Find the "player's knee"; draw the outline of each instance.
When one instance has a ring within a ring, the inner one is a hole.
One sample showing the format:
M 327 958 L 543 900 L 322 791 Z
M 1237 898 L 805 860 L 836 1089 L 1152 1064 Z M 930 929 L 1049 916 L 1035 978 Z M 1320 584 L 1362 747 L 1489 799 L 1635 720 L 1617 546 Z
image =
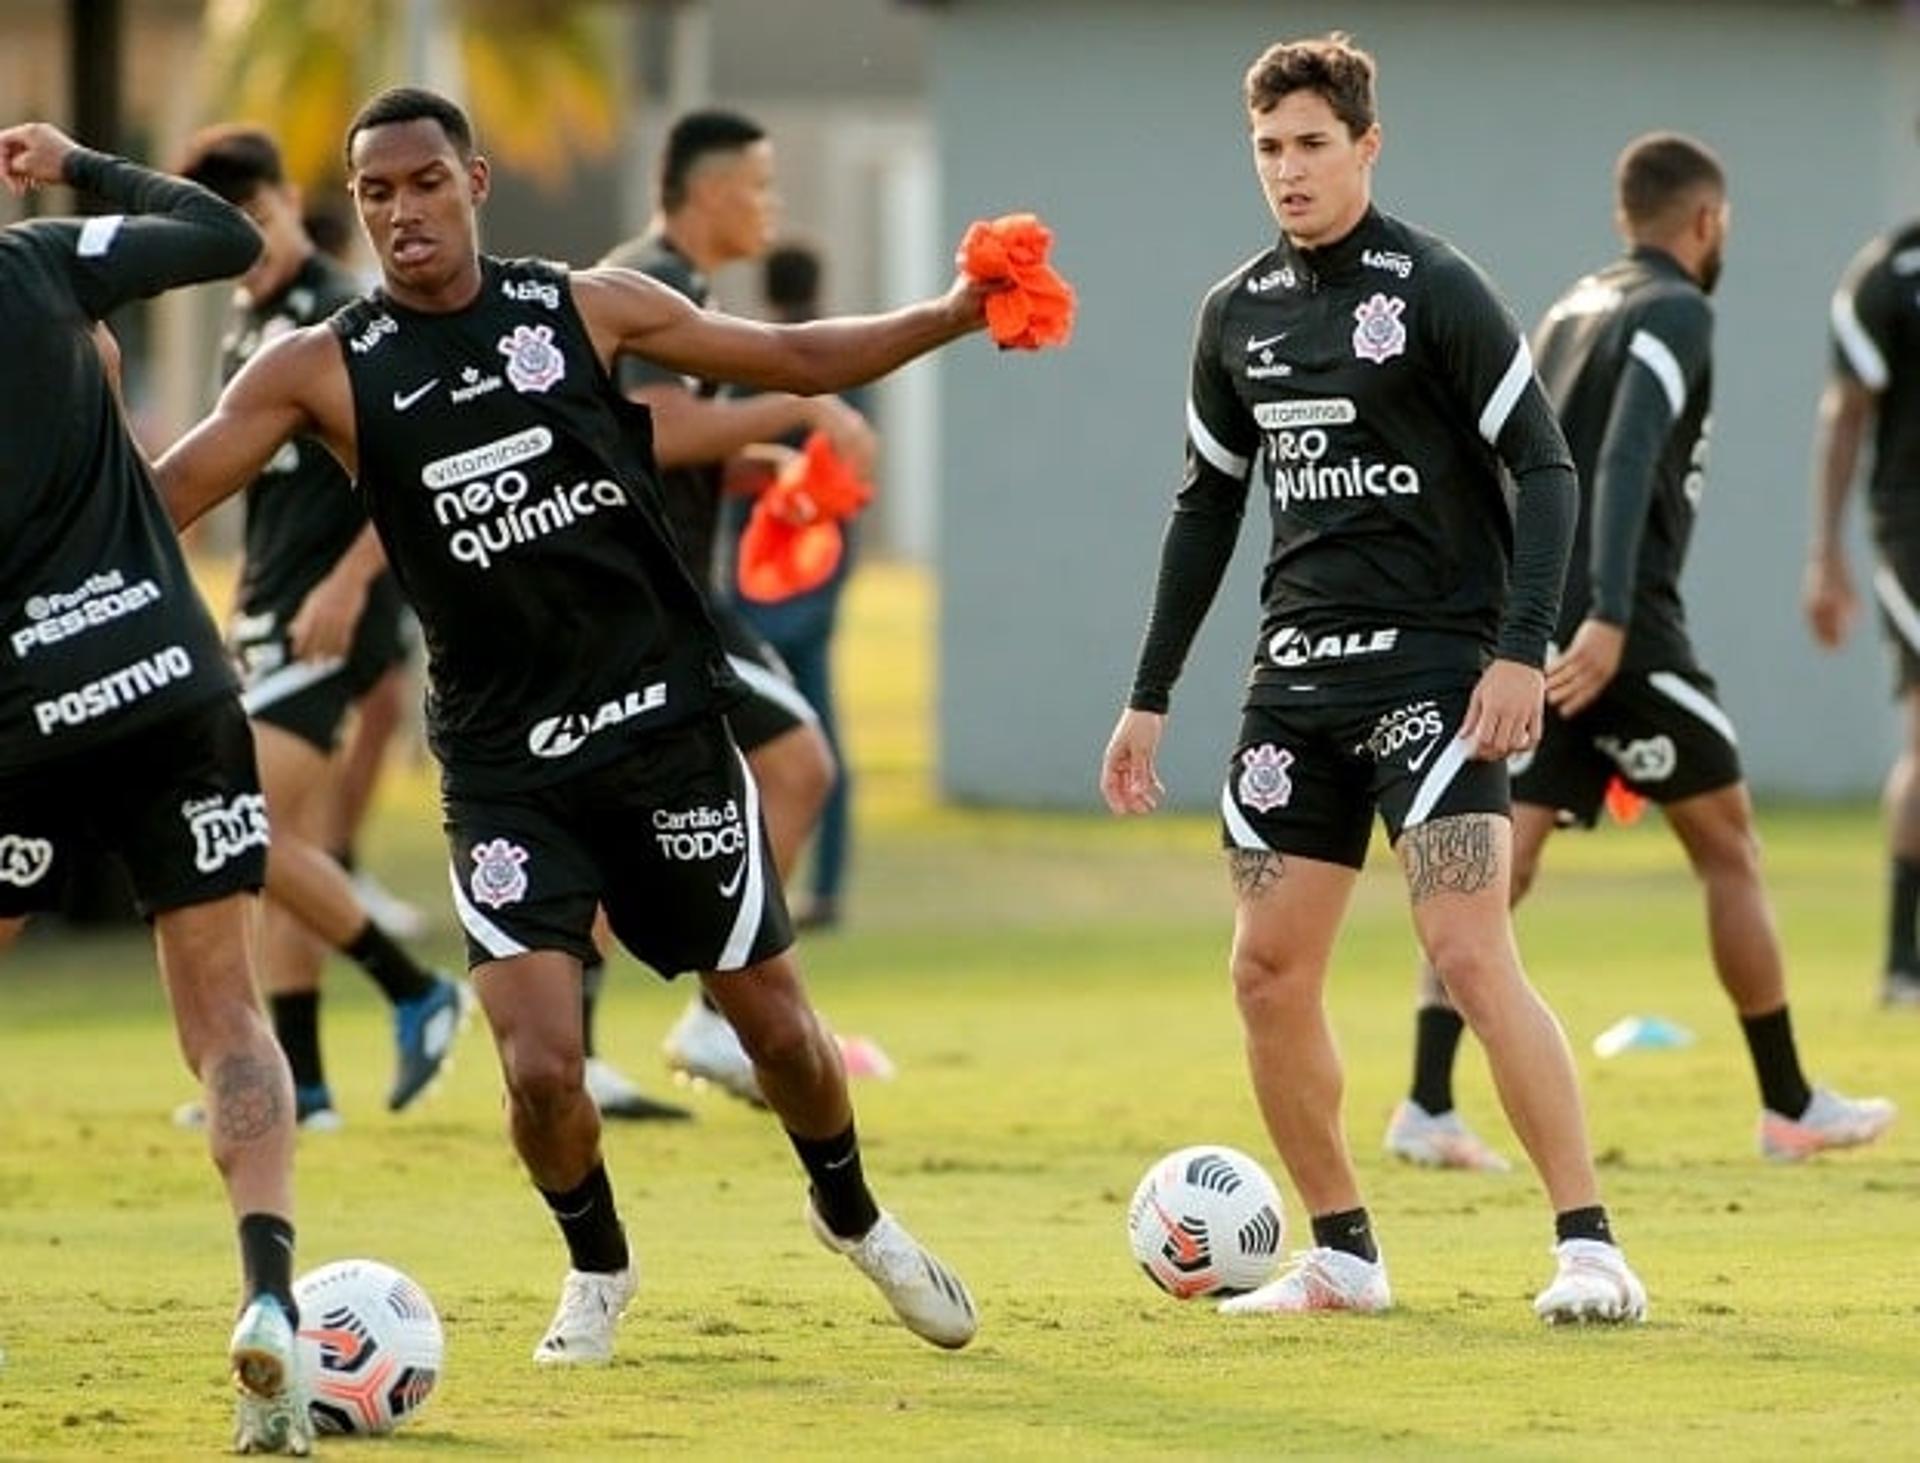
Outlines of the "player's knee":
M 1467 933 L 1442 932 L 1428 937 L 1426 945 L 1427 959 L 1454 1007 L 1468 1024 L 1477 1026 L 1501 986 L 1512 976 L 1512 964 L 1483 938 Z
M 1317 970 L 1312 963 L 1283 948 L 1237 943 L 1230 960 L 1230 972 L 1237 1005 L 1244 1018 L 1253 1023 L 1315 997 L 1318 987 Z
M 510 1099 L 521 1114 L 538 1125 L 545 1119 L 568 1108 L 584 1089 L 584 1057 L 579 1048 L 552 1044 L 516 1043 L 506 1055 L 503 1067 Z

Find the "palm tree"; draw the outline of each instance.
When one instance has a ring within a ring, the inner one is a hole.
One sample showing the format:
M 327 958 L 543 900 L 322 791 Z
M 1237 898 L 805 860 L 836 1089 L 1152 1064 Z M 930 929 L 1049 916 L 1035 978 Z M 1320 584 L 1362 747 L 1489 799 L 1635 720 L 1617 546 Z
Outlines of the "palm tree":
M 362 99 L 382 86 L 410 80 L 449 91 L 469 105 L 486 150 L 497 163 L 554 188 L 566 182 L 575 156 L 602 157 L 616 141 L 619 105 L 617 53 L 606 8 L 574 0 L 207 0 L 212 105 L 222 114 L 260 122 L 278 135 L 291 177 L 310 188 L 339 178 L 341 134 Z

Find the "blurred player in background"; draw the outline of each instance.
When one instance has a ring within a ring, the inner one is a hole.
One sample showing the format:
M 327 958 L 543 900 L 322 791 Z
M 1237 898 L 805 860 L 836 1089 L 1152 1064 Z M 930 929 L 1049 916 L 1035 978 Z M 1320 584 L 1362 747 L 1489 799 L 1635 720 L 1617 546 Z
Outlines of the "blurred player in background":
M 150 922 L 182 1052 L 203 1089 L 209 1146 L 237 1222 L 245 1288 L 229 1356 L 241 1392 L 234 1444 L 240 1451 L 306 1453 L 312 1435 L 297 1371 L 292 1283 L 294 1098 L 286 1062 L 259 1010 L 249 955 L 253 897 L 265 878 L 267 826 L 251 741 L 224 652 L 120 412 L 96 338 L 96 324 L 114 308 L 173 287 L 239 274 L 255 262 L 261 241 L 240 213 L 202 189 L 77 145 L 53 127 L 35 123 L 0 130 L 0 176 L 14 192 L 63 181 L 101 197 L 124 212 L 14 224 L 0 233 L 0 476 L 0 630 L 7 642 L 0 688 L 0 948 L 12 941 L 30 913 L 53 908 L 75 858 L 91 845 L 115 851 L 128 866 L 140 911 Z
M 1784 968 L 1733 726 L 1691 644 L 1678 585 L 1705 482 L 1712 383 L 1710 295 L 1721 272 L 1731 211 L 1722 166 L 1702 143 L 1675 134 L 1651 134 L 1630 144 L 1616 165 L 1616 221 L 1629 252 L 1615 263 L 1572 284 L 1546 314 L 1532 341 L 1538 372 L 1572 449 L 1584 494 L 1547 677 L 1547 710 L 1539 745 L 1513 760 L 1513 903 L 1533 886 L 1546 841 L 1561 824 L 1594 827 L 1612 777 L 1659 805 L 1701 883 L 1715 970 L 1740 1020 L 1763 1103 L 1757 1138 L 1763 1155 L 1788 1161 L 1871 1141 L 1894 1119 L 1893 1105 L 1882 1099 L 1854 1100 L 1808 1084 L 1791 1027 Z M 1488 1169 L 1506 1166 L 1461 1123 L 1452 1100 L 1452 1070 L 1462 1024 L 1430 962 L 1422 969 L 1413 1086 L 1388 1125 L 1387 1149 L 1424 1165 Z
M 1556 1275 L 1533 1305 L 1548 1322 L 1643 1320 L 1646 1294 L 1616 1244 L 1598 1190 L 1571 1056 L 1559 1024 L 1521 971 L 1506 900 L 1512 848 L 1505 756 L 1535 745 L 1542 709 L 1544 660 L 1575 520 L 1577 487 L 1566 443 L 1532 370 L 1526 342 L 1478 269 L 1443 241 L 1372 208 L 1370 181 L 1381 143 L 1371 57 L 1337 36 L 1270 47 L 1249 69 L 1244 86 L 1258 179 L 1282 238 L 1214 286 L 1202 305 L 1192 363 L 1186 474 L 1165 536 L 1153 606 L 1129 701 L 1107 747 L 1100 782 L 1115 813 L 1151 813 L 1162 794 L 1154 767 L 1174 681 L 1231 559 L 1256 457 L 1272 519 L 1259 646 L 1220 808 L 1237 906 L 1231 967 L 1255 1093 L 1271 1136 L 1311 1217 L 1313 1242 L 1275 1282 L 1221 1304 L 1227 1314 L 1386 1310 L 1392 1292 L 1341 1128 L 1343 1073 L 1323 1004 L 1329 960 L 1379 809 L 1407 881 L 1416 935 L 1488 1050 L 1502 1101 L 1543 1182 L 1555 1215 Z

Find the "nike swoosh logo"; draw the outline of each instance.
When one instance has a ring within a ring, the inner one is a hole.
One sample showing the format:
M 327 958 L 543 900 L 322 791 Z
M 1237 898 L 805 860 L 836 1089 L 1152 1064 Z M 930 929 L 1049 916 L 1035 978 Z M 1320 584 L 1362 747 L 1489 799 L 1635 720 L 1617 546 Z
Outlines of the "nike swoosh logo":
M 747 858 L 744 854 L 732 877 L 718 886 L 723 898 L 732 898 L 740 888 L 747 866 Z
M 404 412 L 421 399 L 439 384 L 439 378 L 434 378 L 406 395 L 396 390 L 392 398 L 394 409 L 398 412 Z
M 1407 765 L 1409 771 L 1417 772 L 1421 770 L 1441 740 L 1437 736 L 1425 746 L 1416 757 L 1409 757 Z
M 1290 332 L 1282 332 L 1265 338 L 1249 338 L 1246 349 L 1250 353 L 1272 346 L 1284 340 Z

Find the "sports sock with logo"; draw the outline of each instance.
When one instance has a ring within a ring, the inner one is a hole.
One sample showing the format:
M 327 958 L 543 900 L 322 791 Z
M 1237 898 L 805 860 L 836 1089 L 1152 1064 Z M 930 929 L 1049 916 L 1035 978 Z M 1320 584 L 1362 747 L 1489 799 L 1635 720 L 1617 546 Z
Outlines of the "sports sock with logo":
M 388 935 L 369 919 L 362 931 L 342 952 L 362 968 L 395 1005 L 414 1000 L 432 991 L 435 977 L 420 965 Z
M 1464 1019 L 1450 1007 L 1429 1005 L 1419 1008 L 1416 1018 L 1416 1047 L 1413 1080 L 1409 1095 L 1410 1099 L 1430 1115 L 1438 1116 L 1452 1111 L 1454 1104 L 1452 1081 L 1454 1063 L 1464 1027 Z
M 1311 1226 L 1316 1245 L 1341 1251 L 1372 1263 L 1378 1261 L 1378 1250 L 1372 1233 L 1367 1210 L 1363 1207 L 1312 1217 Z
M 560 1227 L 568 1247 L 572 1268 L 583 1272 L 610 1273 L 627 1268 L 630 1260 L 627 1242 L 617 1212 L 604 1162 L 600 1162 L 573 1188 L 563 1192 L 539 1190 Z
M 590 1059 L 597 1056 L 595 1030 L 597 1007 L 606 974 L 605 958 L 596 950 L 594 957 L 582 963 L 582 1010 L 584 1055 Z
M 316 990 L 270 994 L 268 1001 L 276 1039 L 288 1062 L 295 1088 L 311 1088 L 324 1085 L 325 1079 L 318 1037 L 318 1010 L 321 992 Z
M 845 1240 L 864 1235 L 880 1217 L 878 1207 L 866 1184 L 855 1128 L 851 1122 L 840 1134 L 824 1139 L 810 1139 L 788 1131 L 788 1137 L 811 1180 L 813 1202 L 829 1230 Z
M 1813 1094 L 1801 1068 L 1791 1027 L 1789 1008 L 1784 1005 L 1777 1010 L 1760 1016 L 1741 1018 L 1741 1023 L 1750 1051 L 1764 1105 L 1768 1110 L 1796 1120 L 1805 1112 Z
M 1561 1212 L 1555 1216 L 1556 1243 L 1577 1239 L 1595 1241 L 1611 1245 L 1616 1244 L 1605 1207 L 1600 1204 Z
M 294 1247 L 294 1230 L 290 1221 L 280 1216 L 266 1213 L 250 1213 L 239 1219 L 238 1232 L 243 1270 L 243 1289 L 247 1302 L 259 1295 L 269 1295 L 278 1300 L 297 1329 L 299 1315 L 292 1291 L 292 1270 Z
M 1886 966 L 1887 971 L 1920 975 L 1920 949 L 1916 949 L 1916 924 L 1920 914 L 1920 862 L 1896 855 L 1891 861 L 1891 898 Z

